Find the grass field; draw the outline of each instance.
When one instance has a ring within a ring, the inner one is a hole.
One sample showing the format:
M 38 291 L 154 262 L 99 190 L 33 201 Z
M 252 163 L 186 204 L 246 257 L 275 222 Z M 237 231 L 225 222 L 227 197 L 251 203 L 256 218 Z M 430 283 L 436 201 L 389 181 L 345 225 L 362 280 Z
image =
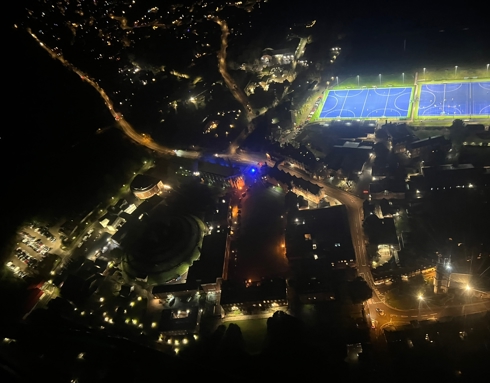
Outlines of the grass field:
M 369 118 L 407 118 L 411 107 L 412 95 L 413 87 L 394 87 L 392 88 L 376 88 L 337 90 L 330 90 L 327 95 L 322 107 L 320 114 L 320 118 L 348 118 L 352 119 Z
M 446 133 L 447 129 L 440 127 L 442 128 L 436 129 L 432 128 L 424 129 L 413 129 L 414 134 L 416 135 L 418 139 L 423 139 L 440 135 L 444 135 Z
M 266 337 L 267 329 L 267 318 L 263 319 L 255 319 L 239 320 L 231 322 L 234 323 L 240 327 L 243 337 L 245 343 L 246 351 L 252 354 L 260 352 L 263 348 Z
M 342 76 L 338 76 L 338 86 L 337 83 L 337 77 L 330 81 L 330 89 L 338 90 L 347 89 L 357 89 L 365 87 L 367 88 L 380 87 L 408 87 L 414 85 L 415 77 L 414 73 L 396 74 L 381 74 L 381 79 L 379 75 L 367 75 L 351 76 L 343 78 Z
M 414 99 L 414 125 L 422 126 L 436 123 L 440 126 L 449 126 L 455 118 L 462 118 L 466 119 L 471 118 L 481 123 L 485 123 L 490 122 L 490 118 L 489 114 L 483 114 L 480 110 L 487 109 L 490 102 L 484 89 L 477 88 L 480 84 L 487 85 L 489 80 L 475 79 L 468 79 L 465 80 L 419 81 Z M 432 87 L 438 87 L 436 91 L 444 88 L 444 94 L 429 92 Z M 427 113 L 430 100 L 434 105 L 433 112 Z M 456 90 L 451 97 L 451 89 Z M 446 95 L 446 88 L 449 92 Z M 442 112 L 438 115 L 437 111 Z
M 485 68 L 477 69 L 473 68 L 449 67 L 447 68 L 418 68 L 414 70 L 409 70 L 403 74 L 401 73 L 381 74 L 381 80 L 379 75 L 356 75 L 332 77 L 329 81 L 329 89 L 357 89 L 365 87 L 405 87 L 414 85 L 416 72 L 418 75 L 417 82 L 426 81 L 426 82 L 441 81 L 450 81 L 461 82 L 470 80 L 481 81 L 486 79 L 490 79 L 490 71 Z
M 447 68 L 419 68 L 415 71 L 408 71 L 404 73 L 369 75 L 340 76 L 331 78 L 328 83 L 328 89 L 325 93 L 324 98 L 310 120 L 310 122 L 341 117 L 348 118 L 348 116 L 335 116 L 325 115 L 325 105 L 331 91 L 389 88 L 407 88 L 413 86 L 417 76 L 417 85 L 416 93 L 412 95 L 415 102 L 414 114 L 412 116 L 412 108 L 408 112 L 408 117 L 413 125 L 422 128 L 425 126 L 450 126 L 455 118 L 468 118 L 470 115 L 456 113 L 437 115 L 437 113 L 429 113 L 431 115 L 419 116 L 419 102 L 421 94 L 422 86 L 444 82 L 448 84 L 469 82 L 473 83 L 490 81 L 490 69 L 484 68 L 477 69 L 473 68 L 449 67 Z M 490 117 L 486 115 L 471 114 L 471 119 L 476 119 L 481 123 L 490 123 Z M 381 116 L 363 116 L 359 118 L 378 118 Z M 392 118 L 405 120 L 406 116 L 397 117 L 393 116 Z
M 488 72 L 485 67 L 481 69 L 467 68 L 461 68 L 449 67 L 447 68 L 426 68 L 424 71 L 424 68 L 420 68 L 417 70 L 418 74 L 418 81 L 425 81 L 429 82 L 438 81 L 447 81 L 452 80 L 460 82 L 469 80 L 475 77 L 481 81 L 483 79 L 490 79 L 490 69 Z
M 490 119 L 490 98 L 489 94 L 490 86 L 490 82 L 475 79 L 459 81 L 457 80 L 442 81 L 420 82 L 416 90 L 415 103 L 415 114 L 414 118 L 418 119 L 443 120 L 453 120 L 456 118 L 465 118 Z

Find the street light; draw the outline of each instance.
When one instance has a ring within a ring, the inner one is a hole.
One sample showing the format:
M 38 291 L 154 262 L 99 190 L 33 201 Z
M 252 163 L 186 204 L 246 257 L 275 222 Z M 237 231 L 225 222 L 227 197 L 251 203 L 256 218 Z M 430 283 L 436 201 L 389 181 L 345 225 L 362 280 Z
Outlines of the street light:
M 379 79 L 380 85 L 381 87 L 381 76 L 383 75 L 379 74 Z
M 403 72 L 402 75 L 402 79 L 404 85 L 404 78 L 405 76 Z
M 357 75 L 357 79 L 358 85 L 359 87 L 359 75 Z M 487 73 L 488 71 L 488 64 L 487 66 Z
M 486 67 L 486 72 L 488 76 L 488 74 L 490 64 L 487 64 Z
M 427 68 L 423 68 L 423 71 L 424 79 L 425 81 L 426 69 Z
M 455 66 L 455 78 L 457 74 L 457 70 L 458 66 Z
M 339 84 L 339 80 L 337 75 L 336 79 L 337 87 Z
M 420 314 L 421 304 L 423 300 L 424 302 L 424 298 L 422 294 L 419 294 L 418 297 L 419 302 L 418 311 L 418 320 L 420 320 Z

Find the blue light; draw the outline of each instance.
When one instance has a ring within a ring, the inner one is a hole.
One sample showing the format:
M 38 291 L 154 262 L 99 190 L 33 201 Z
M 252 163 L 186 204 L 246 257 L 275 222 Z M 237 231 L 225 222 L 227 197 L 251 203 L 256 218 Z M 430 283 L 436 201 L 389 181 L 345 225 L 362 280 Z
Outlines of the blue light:
M 256 169 L 254 168 L 252 168 L 251 171 L 253 173 L 255 173 Z

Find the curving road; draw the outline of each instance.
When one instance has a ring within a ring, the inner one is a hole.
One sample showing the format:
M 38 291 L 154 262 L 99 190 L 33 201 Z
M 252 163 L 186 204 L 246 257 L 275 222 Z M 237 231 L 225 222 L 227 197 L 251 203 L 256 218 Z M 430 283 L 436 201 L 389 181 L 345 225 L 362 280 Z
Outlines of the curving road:
M 286 167 L 278 166 L 284 171 L 290 174 L 302 178 L 323 188 L 327 195 L 336 199 L 346 206 L 354 250 L 355 250 L 358 275 L 362 277 L 369 284 L 373 291 L 373 296 L 365 305 L 366 312 L 373 319 L 377 321 L 378 325 L 385 325 L 394 321 L 406 323 L 415 320 L 434 319 L 451 316 L 460 316 L 489 311 L 490 309 L 490 301 L 468 304 L 463 306 L 459 305 L 450 305 L 442 307 L 432 307 L 424 302 L 419 309 L 403 310 L 395 308 L 385 303 L 374 284 L 366 249 L 362 225 L 363 219 L 363 200 L 352 194 L 337 188 L 331 185 L 314 179 L 299 171 Z M 383 310 L 383 315 L 380 315 L 375 309 Z
M 123 116 L 115 111 L 112 102 L 102 87 L 85 73 L 66 60 L 62 54 L 56 53 L 39 39 L 28 27 L 27 31 L 52 58 L 59 61 L 65 66 L 80 76 L 81 79 L 89 84 L 100 94 L 113 117 L 118 122 L 120 127 L 127 136 L 137 143 L 150 149 L 163 154 L 171 155 L 175 155 L 176 151 L 172 149 L 154 142 L 148 134 L 139 134 Z M 250 122 L 253 116 L 252 110 L 246 94 L 240 89 L 227 71 L 226 56 L 226 52 L 228 45 L 228 41 L 229 29 L 226 22 L 216 17 L 211 18 L 221 27 L 221 47 L 218 53 L 218 65 L 219 71 L 231 93 L 243 106 L 246 112 L 247 120 Z M 229 148 L 230 153 L 234 154 L 238 146 L 237 140 L 241 140 L 251 131 L 250 127 L 244 130 Z M 201 153 L 190 151 L 179 151 L 179 156 L 190 158 L 198 158 Z M 122 29 L 129 28 L 126 24 L 124 18 L 111 17 L 120 20 Z
M 226 49 L 227 51 L 228 43 L 229 29 L 226 23 L 227 22 L 215 16 L 211 19 L 215 22 L 220 26 L 221 32 L 221 45 L 220 49 L 218 53 L 218 65 L 219 71 L 225 82 L 230 91 L 236 100 L 242 104 L 246 113 L 249 122 L 253 117 L 252 109 L 247 96 L 238 86 L 227 70 L 226 58 L 227 56 Z
M 30 28 L 27 28 L 28 33 L 36 40 L 43 49 L 49 53 L 52 58 L 60 62 L 75 73 L 79 75 L 82 80 L 90 85 L 100 94 L 110 112 L 125 134 L 135 142 L 150 149 L 163 154 L 172 155 L 176 155 L 177 151 L 157 143 L 153 141 L 149 135 L 138 133 L 126 119 L 119 113 L 115 111 L 112 102 L 102 87 L 85 73 L 66 60 L 61 54 L 57 54 L 53 51 L 41 41 L 38 38 L 31 30 Z M 187 151 L 179 151 L 180 156 L 191 158 L 197 158 L 201 155 L 199 152 Z
M 434 308 L 426 307 L 414 310 L 400 310 L 387 305 L 378 295 L 368 262 L 362 227 L 363 215 L 362 200 L 356 196 L 325 183 L 315 180 L 301 172 L 288 168 L 281 168 L 286 172 L 309 181 L 322 187 L 328 195 L 336 199 L 346 206 L 354 249 L 355 251 L 358 274 L 364 278 L 373 290 L 373 297 L 367 304 L 367 311 L 372 318 L 378 320 L 381 325 L 385 325 L 394 320 L 407 321 L 419 318 L 434 318 L 455 315 L 463 315 L 490 310 L 490 302 L 470 304 L 463 306 L 451 306 Z M 63 65 L 79 75 L 81 79 L 89 84 L 100 94 L 109 110 L 125 134 L 135 142 L 156 152 L 169 155 L 176 155 L 188 158 L 196 158 L 200 157 L 200 152 L 175 150 L 156 143 L 148 135 L 138 133 L 124 117 L 115 111 L 111 100 L 99 84 L 69 62 L 61 55 L 54 52 L 48 47 L 28 28 L 27 31 L 52 58 L 60 61 Z M 229 32 L 226 23 L 218 18 L 212 19 L 220 25 L 222 32 L 222 46 L 218 54 L 220 72 L 233 95 L 244 105 L 250 119 L 251 111 L 246 95 L 236 85 L 226 70 L 226 57 L 227 39 Z M 234 161 L 252 164 L 265 161 L 265 155 L 238 153 L 231 149 L 231 154 L 220 156 Z M 385 315 L 381 316 L 375 312 L 376 308 L 384 310 Z

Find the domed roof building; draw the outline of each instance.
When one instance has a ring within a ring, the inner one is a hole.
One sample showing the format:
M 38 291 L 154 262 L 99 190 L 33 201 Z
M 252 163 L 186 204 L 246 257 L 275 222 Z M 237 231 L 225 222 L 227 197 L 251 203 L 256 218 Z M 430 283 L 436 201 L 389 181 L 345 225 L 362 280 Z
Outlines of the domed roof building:
M 160 193 L 164 188 L 163 182 L 156 178 L 147 175 L 141 174 L 137 174 L 133 180 L 130 185 L 130 189 L 137 198 L 142 199 L 147 199 L 155 195 Z
M 200 256 L 201 248 L 206 226 L 201 220 L 191 214 L 173 215 L 162 213 L 157 211 L 148 216 L 144 216 L 142 220 L 137 220 L 121 243 L 121 247 L 124 252 L 122 263 L 123 272 L 128 279 L 145 281 L 149 285 L 163 284 L 174 280 L 178 280 Z

